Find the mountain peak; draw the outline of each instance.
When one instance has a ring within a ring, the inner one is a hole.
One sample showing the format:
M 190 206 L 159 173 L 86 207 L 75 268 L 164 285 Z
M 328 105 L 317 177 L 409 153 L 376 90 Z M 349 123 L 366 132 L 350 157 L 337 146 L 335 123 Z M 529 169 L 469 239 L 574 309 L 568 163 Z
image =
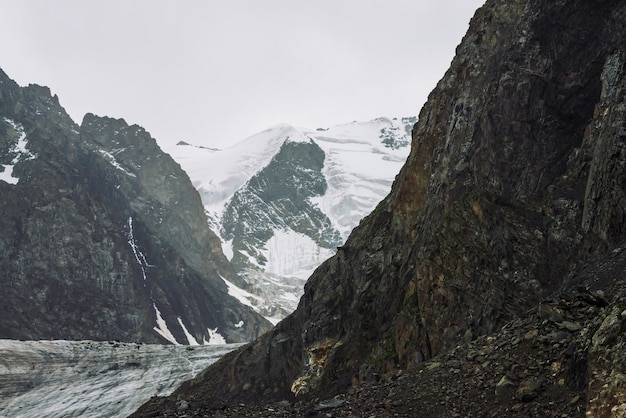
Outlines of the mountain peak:
M 230 296 L 222 278 L 233 279 L 234 273 L 222 252 L 218 237 L 210 231 L 200 197 L 179 165 L 160 149 L 147 131 L 138 125 L 128 125 L 125 120 L 86 114 L 80 128 L 66 114 L 48 88 L 33 85 L 23 88 L 4 80 L 0 73 L 0 188 L 3 200 L 0 228 L 0 280 L 4 284 L 0 299 L 5 312 L 0 321 L 0 338 L 35 339 L 84 339 L 158 342 L 162 336 L 171 343 L 189 344 L 217 338 L 216 331 L 229 342 L 247 341 L 269 326 L 269 322 Z
M 344 241 L 350 232 L 387 194 L 409 151 L 409 133 L 416 118 L 382 118 L 370 121 L 349 123 L 322 130 L 312 130 L 285 124 L 275 125 L 217 153 L 186 153 L 183 149 L 170 152 L 188 173 L 201 195 L 213 229 L 221 235 L 224 250 L 246 281 L 237 284 L 258 295 L 251 300 L 273 321 L 279 320 L 294 309 L 302 292 L 304 281 L 321 262 L 331 256 Z M 264 308 L 258 305 L 268 303 Z

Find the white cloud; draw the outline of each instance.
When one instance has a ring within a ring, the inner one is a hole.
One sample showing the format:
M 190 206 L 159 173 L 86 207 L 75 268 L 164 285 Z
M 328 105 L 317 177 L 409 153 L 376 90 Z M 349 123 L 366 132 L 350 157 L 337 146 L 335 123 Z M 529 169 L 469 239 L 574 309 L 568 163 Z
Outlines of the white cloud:
M 125 118 L 128 122 L 143 125 L 161 144 L 170 144 L 182 139 L 198 144 L 219 145 L 239 140 L 269 126 L 283 122 L 315 128 L 381 116 L 416 115 L 427 96 L 446 69 L 475 9 L 482 4 L 482 0 L 441 0 L 437 2 L 406 0 L 327 0 L 305 1 L 281 0 L 200 1 L 112 0 L 105 2 L 86 2 L 82 0 L 0 0 L 4 21 L 0 27 L 2 68 L 21 85 L 32 83 L 48 85 L 78 123 L 86 112 Z

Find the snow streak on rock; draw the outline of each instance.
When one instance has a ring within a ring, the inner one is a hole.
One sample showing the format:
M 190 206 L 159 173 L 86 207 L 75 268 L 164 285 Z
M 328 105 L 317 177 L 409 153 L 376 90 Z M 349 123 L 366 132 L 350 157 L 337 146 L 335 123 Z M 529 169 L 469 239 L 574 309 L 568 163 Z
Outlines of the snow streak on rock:
M 209 327 L 208 331 L 210 337 L 208 342 L 205 342 L 205 345 L 212 345 L 210 346 L 218 345 L 222 345 L 226 344 L 226 342 L 223 336 L 218 332 L 218 328 L 210 329 Z
M 136 177 L 136 175 L 135 174 L 128 171 L 123 167 L 121 166 L 113 154 L 101 149 L 99 151 L 105 158 L 110 164 L 127 175 L 132 177 Z M 117 151 L 121 153 L 121 150 Z
M 135 241 L 133 227 L 133 218 L 129 216 L 128 221 L 128 226 L 129 230 L 127 234 L 128 242 L 132 250 L 136 260 L 139 265 L 141 269 L 145 288 L 145 281 L 147 280 L 147 276 L 146 269 L 149 267 L 155 267 L 148 263 L 145 256 L 139 249 Z
M 157 326 L 153 328 L 157 333 L 170 342 L 175 345 L 181 345 L 176 339 L 168 328 L 166 322 L 163 318 L 157 306 L 153 302 L 153 306 L 155 310 Z
M 177 319 L 188 341 L 188 345 L 192 346 L 196 346 L 199 345 L 199 344 L 195 338 L 188 330 L 179 316 Z
M 3 170 L 0 174 L 0 180 L 13 185 L 17 184 L 20 178 L 13 176 L 13 171 L 14 167 L 18 162 L 30 160 L 37 157 L 27 149 L 27 145 L 26 134 L 22 125 L 6 117 L 2 120 L 9 125 L 18 137 L 15 143 L 8 150 L 7 156 L 14 156 L 8 164 L 0 164 Z

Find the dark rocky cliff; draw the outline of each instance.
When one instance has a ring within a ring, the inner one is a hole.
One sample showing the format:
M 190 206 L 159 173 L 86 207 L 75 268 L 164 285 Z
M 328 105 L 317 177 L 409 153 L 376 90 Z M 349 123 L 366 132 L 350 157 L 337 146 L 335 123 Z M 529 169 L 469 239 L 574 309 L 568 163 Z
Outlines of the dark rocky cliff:
M 583 312 L 594 313 L 588 323 L 572 325 L 555 346 L 570 344 L 561 371 L 550 370 L 550 359 L 538 368 L 547 376 L 559 376 L 559 387 L 586 399 L 588 410 L 595 414 L 606 413 L 626 401 L 618 396 L 620 381 L 613 373 L 625 370 L 623 360 L 617 360 L 625 339 L 624 287 L 626 222 L 624 216 L 626 197 L 624 67 L 626 60 L 626 1 L 566 0 L 489 0 L 476 14 L 450 68 L 429 97 L 414 128 L 411 153 L 386 200 L 356 228 L 340 252 L 317 269 L 308 281 L 297 311 L 257 341 L 229 355 L 178 390 L 169 400 L 157 400 L 140 411 L 147 414 L 154 408 L 165 409 L 181 398 L 198 412 L 238 402 L 255 402 L 258 398 L 287 399 L 332 395 L 347 389 L 356 382 L 392 375 L 397 368 L 411 367 L 438 356 L 442 358 L 460 344 L 480 342 L 537 308 L 539 303 L 565 296 L 594 305 Z M 494 392 L 496 381 L 472 388 L 465 407 Z M 564 319 L 546 316 L 544 307 L 530 327 Z M 494 403 L 468 413 L 489 416 Z M 427 385 L 431 398 L 451 392 Z M 420 379 L 427 379 L 434 367 L 421 370 Z M 608 300 L 592 292 L 604 289 Z
M 219 239 L 209 229 L 199 196 L 181 167 L 159 149 L 154 139 L 143 128 L 115 119 L 86 115 L 80 127 L 73 122 L 47 88 L 32 85 L 22 89 L 0 72 L 0 159 L 7 181 L 0 181 L 0 311 L 0 338 L 29 339 L 84 339 L 163 342 L 156 330 L 159 312 L 175 340 L 186 345 L 189 341 L 181 323 L 198 342 L 211 339 L 209 329 L 216 330 L 230 342 L 250 340 L 268 328 L 269 323 L 228 295 L 226 286 L 220 276 L 230 279 L 233 273 L 221 250 Z

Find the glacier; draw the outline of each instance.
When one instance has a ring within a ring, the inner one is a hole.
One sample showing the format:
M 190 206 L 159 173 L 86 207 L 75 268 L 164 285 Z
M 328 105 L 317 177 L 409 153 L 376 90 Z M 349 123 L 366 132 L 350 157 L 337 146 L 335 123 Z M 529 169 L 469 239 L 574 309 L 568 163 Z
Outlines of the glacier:
M 192 378 L 209 365 L 242 344 L 191 346 L 85 341 L 30 341 L 0 340 L 0 417 L 12 418 L 43 417 L 128 416 L 152 396 L 166 396 L 173 392 L 181 383 Z

